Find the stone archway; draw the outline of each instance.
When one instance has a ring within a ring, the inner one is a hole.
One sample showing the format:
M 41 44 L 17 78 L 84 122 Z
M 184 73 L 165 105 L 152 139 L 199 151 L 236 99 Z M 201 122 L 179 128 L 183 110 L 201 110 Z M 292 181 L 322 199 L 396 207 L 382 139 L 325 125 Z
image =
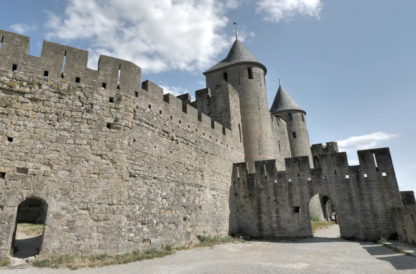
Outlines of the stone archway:
M 334 226 L 333 230 L 334 235 L 328 235 L 329 238 L 339 237 L 340 236 L 338 224 L 337 207 L 336 209 L 335 203 L 328 195 L 316 194 L 311 197 L 309 204 L 309 213 L 313 235 L 320 229 L 327 227 Z
M 21 258 L 25 258 L 38 255 L 42 247 L 45 226 L 48 207 L 47 203 L 42 199 L 34 197 L 30 197 L 19 204 L 17 211 L 12 243 L 11 248 L 11 253 L 13 257 Z

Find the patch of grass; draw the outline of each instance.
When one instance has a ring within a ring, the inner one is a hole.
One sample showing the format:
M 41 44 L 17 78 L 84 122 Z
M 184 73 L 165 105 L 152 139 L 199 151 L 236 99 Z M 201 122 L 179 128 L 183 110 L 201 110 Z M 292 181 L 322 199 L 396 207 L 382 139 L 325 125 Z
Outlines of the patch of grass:
M 330 225 L 334 224 L 331 222 L 326 221 L 314 220 L 311 218 L 312 230 L 314 233 L 317 230 L 327 227 Z
M 231 237 L 205 236 L 198 236 L 199 242 L 198 244 L 191 246 L 185 246 L 173 248 L 172 246 L 168 244 L 162 249 L 152 249 L 142 252 L 136 251 L 119 255 L 110 255 L 104 254 L 80 256 L 79 255 L 73 256 L 69 255 L 46 257 L 38 257 L 31 265 L 41 268 L 64 268 L 75 269 L 89 267 L 100 267 L 108 265 L 120 264 L 124 264 L 137 261 L 162 257 L 173 254 L 176 251 L 188 249 L 195 247 L 213 246 L 217 244 L 236 242 L 244 242 L 240 239 Z
M 86 267 L 99 267 L 109 265 L 120 264 L 124 264 L 136 261 L 161 257 L 173 254 L 173 250 L 166 250 L 166 248 L 163 250 L 159 250 L 153 249 L 142 252 L 135 251 L 130 253 L 126 253 L 121 255 L 109 255 L 105 254 L 82 256 L 73 256 L 69 255 L 49 257 L 36 259 L 31 265 L 41 268 L 63 268 L 76 269 Z
M 17 226 L 17 232 L 19 232 L 29 236 L 38 236 L 42 234 L 44 229 L 44 225 L 42 224 L 24 223 L 18 223 Z
M 228 243 L 243 242 L 244 240 L 239 238 L 235 238 L 228 236 L 228 237 L 208 236 L 204 236 L 198 235 L 198 240 L 201 242 L 195 246 L 201 247 L 206 246 L 213 246 L 219 244 Z
M 10 264 L 10 259 L 6 257 L 7 258 L 4 258 L 0 259 L 0 267 L 7 266 Z

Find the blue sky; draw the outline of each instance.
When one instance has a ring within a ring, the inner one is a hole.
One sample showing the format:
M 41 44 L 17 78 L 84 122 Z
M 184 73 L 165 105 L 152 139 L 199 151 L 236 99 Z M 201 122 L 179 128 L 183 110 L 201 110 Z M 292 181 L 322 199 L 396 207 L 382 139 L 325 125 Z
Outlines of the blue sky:
M 233 21 L 238 21 L 240 36 L 251 51 L 268 69 L 267 81 L 269 101 L 273 100 L 280 78 L 284 87 L 307 112 L 311 144 L 337 140 L 349 154 L 351 164 L 356 162 L 355 149 L 390 146 L 401 190 L 416 189 L 416 147 L 413 142 L 416 138 L 415 118 L 416 104 L 416 20 L 416 1 L 412 0 L 241 0 L 183 0 L 179 1 L 163 0 L 69 0 L 65 1 L 53 0 L 32 1 L 16 0 L 3 3 L 0 24 L 1 29 L 22 33 L 31 37 L 31 55 L 39 55 L 43 39 L 90 50 L 90 67 L 95 67 L 99 54 L 105 54 L 133 61 L 143 68 L 143 79 L 150 79 L 174 93 L 190 92 L 205 87 L 202 71 L 224 58 L 233 40 Z

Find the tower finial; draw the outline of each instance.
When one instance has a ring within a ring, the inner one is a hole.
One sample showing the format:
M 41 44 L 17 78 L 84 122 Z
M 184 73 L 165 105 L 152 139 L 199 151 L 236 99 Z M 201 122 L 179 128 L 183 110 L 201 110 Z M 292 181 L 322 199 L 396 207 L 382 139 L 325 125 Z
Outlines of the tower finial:
M 238 29 L 237 22 L 233 22 L 235 34 L 235 39 L 238 40 Z
M 281 85 L 281 79 L 279 77 L 279 88 Z

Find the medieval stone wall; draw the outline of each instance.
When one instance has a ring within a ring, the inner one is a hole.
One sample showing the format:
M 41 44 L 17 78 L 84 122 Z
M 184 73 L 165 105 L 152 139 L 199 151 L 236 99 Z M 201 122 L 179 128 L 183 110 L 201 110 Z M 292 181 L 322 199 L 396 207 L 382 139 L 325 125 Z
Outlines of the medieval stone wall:
M 358 151 L 360 166 L 348 166 L 347 158 L 345 153 L 339 153 L 316 155 L 315 169 L 310 169 L 308 157 L 302 157 L 286 159 L 286 171 L 280 173 L 276 170 L 274 161 L 262 161 L 256 162 L 256 174 L 250 174 L 246 173 L 246 163 L 234 165 L 233 182 L 231 193 L 237 206 L 232 213 L 235 223 L 233 233 L 259 238 L 300 237 L 312 237 L 310 225 L 309 201 L 316 194 L 324 195 L 330 198 L 336 209 L 342 237 L 366 240 L 374 240 L 380 237 L 389 237 L 396 232 L 393 219 L 393 211 L 397 208 L 403 208 L 389 151 L 389 149 L 380 149 Z
M 229 230 L 229 185 L 233 163 L 244 160 L 242 143 L 232 136 L 239 134 L 228 129 L 172 95 L 163 95 L 163 90 L 148 80 L 140 85 L 140 68 L 130 63 L 113 58 L 101 57 L 98 71 L 86 69 L 85 51 L 45 42 L 42 57 L 27 56 L 28 40 L 23 36 L 2 32 L 4 43 L 0 51 L 0 258 L 10 252 L 18 205 L 28 197 L 38 197 L 47 203 L 48 208 L 42 254 L 63 254 L 120 253 L 170 244 L 174 246 L 195 242 L 197 235 L 227 235 Z M 61 69 L 64 62 L 65 66 L 63 78 Z

